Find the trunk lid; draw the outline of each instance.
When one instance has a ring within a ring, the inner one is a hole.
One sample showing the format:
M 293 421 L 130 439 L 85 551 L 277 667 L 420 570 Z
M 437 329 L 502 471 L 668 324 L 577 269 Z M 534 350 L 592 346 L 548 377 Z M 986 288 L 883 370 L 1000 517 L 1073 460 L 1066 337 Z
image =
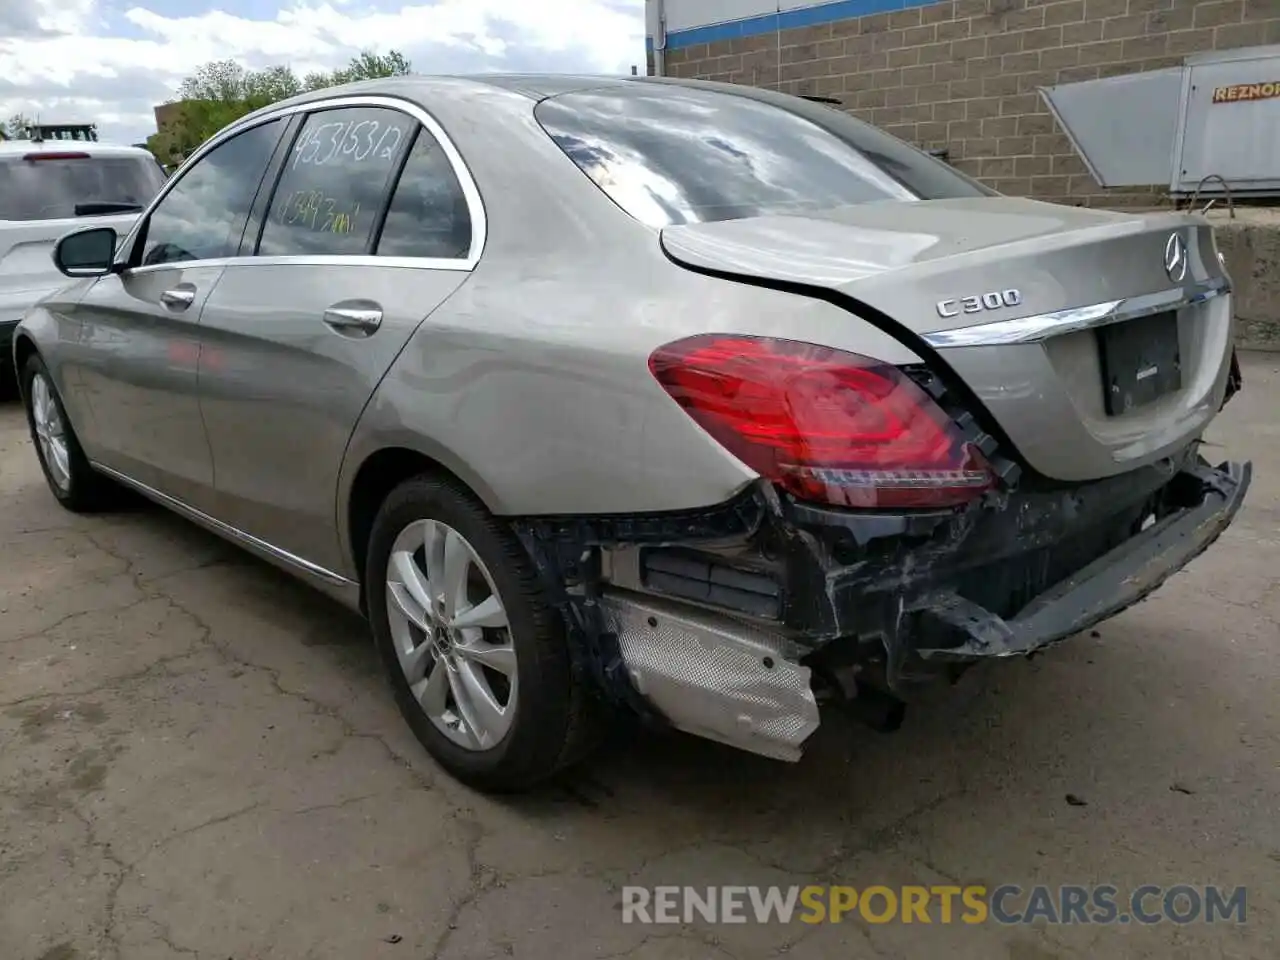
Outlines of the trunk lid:
M 1175 213 L 1116 213 L 1004 197 L 867 204 L 793 216 L 772 216 L 666 227 L 660 236 L 664 250 L 677 263 L 738 278 L 826 288 L 885 318 L 908 346 L 932 353 L 967 385 L 1033 470 L 1060 481 L 1085 481 L 1123 472 L 1158 460 L 1198 436 L 1221 405 L 1229 367 L 1233 327 L 1227 277 L 1218 258 L 1210 225 L 1198 216 Z M 1167 270 L 1166 253 L 1177 254 Z

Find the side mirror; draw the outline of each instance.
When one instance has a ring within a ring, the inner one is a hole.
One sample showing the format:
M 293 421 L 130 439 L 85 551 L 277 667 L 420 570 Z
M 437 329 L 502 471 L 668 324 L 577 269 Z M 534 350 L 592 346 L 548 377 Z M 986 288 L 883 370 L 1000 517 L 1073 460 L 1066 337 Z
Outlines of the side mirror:
M 115 229 L 108 227 L 92 227 L 75 231 L 64 236 L 58 241 L 53 252 L 53 260 L 59 271 L 68 277 L 79 278 L 102 276 L 112 272 L 118 239 Z

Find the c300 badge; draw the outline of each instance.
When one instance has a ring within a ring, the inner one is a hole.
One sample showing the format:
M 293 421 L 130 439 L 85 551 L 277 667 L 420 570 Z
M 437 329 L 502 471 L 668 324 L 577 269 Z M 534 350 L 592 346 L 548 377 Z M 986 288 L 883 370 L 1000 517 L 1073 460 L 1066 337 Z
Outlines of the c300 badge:
M 1007 289 L 1000 291 L 993 291 L 982 294 L 942 300 L 936 304 L 937 313 L 944 318 L 954 317 L 963 313 L 970 314 L 1018 306 L 1022 301 L 1021 292 L 1016 289 Z

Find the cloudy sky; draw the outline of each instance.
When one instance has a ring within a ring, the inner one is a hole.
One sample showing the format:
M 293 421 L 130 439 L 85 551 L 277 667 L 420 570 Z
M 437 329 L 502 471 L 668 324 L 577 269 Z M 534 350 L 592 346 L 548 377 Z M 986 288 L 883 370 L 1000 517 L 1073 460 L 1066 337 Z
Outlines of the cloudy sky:
M 136 143 L 155 131 L 151 107 L 172 97 L 178 83 L 202 62 L 233 58 L 252 68 L 287 63 L 301 76 L 310 71 L 342 66 L 361 48 L 402 51 L 418 71 L 447 73 L 491 70 L 622 73 L 644 64 L 644 0 L 141 0 L 0 0 L 0 120 L 20 111 L 48 122 L 98 122 L 101 139 Z

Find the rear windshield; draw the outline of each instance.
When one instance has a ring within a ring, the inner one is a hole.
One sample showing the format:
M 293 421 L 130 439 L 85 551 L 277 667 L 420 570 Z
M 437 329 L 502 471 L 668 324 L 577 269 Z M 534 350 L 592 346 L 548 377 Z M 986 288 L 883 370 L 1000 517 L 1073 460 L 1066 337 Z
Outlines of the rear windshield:
M 26 221 L 76 217 L 76 205 L 91 202 L 145 205 L 154 197 L 165 181 L 164 173 L 150 157 L 133 156 L 27 159 L 15 156 L 0 158 L 0 219 Z
M 792 108 L 731 93 L 646 82 L 629 83 L 565 94 L 540 102 L 534 113 L 545 131 L 605 193 L 633 217 L 653 227 L 814 210 L 886 200 L 916 200 L 990 196 L 994 192 L 910 145 L 838 111 L 797 100 Z

